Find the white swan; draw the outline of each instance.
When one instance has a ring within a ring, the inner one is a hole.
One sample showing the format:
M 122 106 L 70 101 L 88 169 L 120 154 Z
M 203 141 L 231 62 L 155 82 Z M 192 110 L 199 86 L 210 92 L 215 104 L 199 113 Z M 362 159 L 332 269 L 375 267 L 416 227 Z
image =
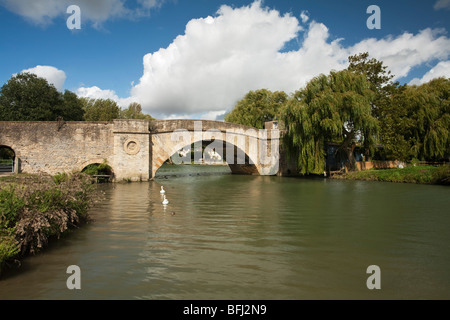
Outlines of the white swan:
M 164 205 L 170 204 L 169 203 L 169 201 L 167 200 L 165 195 L 164 194 L 164 199 L 162 203 Z
M 161 188 L 160 194 L 165 194 L 165 191 L 162 185 Z

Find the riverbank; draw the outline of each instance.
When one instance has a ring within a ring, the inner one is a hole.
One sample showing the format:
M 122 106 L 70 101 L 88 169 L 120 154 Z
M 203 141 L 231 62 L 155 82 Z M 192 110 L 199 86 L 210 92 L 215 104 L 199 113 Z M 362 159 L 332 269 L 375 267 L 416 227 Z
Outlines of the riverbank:
M 62 174 L 54 176 L 42 175 L 27 175 L 23 174 L 3 177 L 0 178 L 0 274 L 5 263 L 23 258 L 27 255 L 36 253 L 47 245 L 50 239 L 58 238 L 80 225 L 89 221 L 88 210 L 93 204 L 97 194 L 91 178 L 83 173 L 70 175 Z
M 362 171 L 349 172 L 345 174 L 332 176 L 333 179 L 359 180 L 404 183 L 431 184 L 450 185 L 450 165 L 446 165 L 437 167 L 431 166 L 410 166 L 403 168 L 379 169 L 373 169 Z

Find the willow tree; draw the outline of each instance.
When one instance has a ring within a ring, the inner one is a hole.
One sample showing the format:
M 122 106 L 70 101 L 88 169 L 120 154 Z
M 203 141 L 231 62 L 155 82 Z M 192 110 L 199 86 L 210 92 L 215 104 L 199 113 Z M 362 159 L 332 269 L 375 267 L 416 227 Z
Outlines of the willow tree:
M 344 70 L 337 72 L 332 71 L 329 75 L 321 75 L 311 80 L 304 89 L 297 91 L 287 103 L 283 111 L 282 116 L 287 131 L 284 137 L 285 146 L 289 155 L 297 158 L 300 172 L 304 174 L 316 173 L 323 173 L 325 166 L 326 144 L 331 142 L 338 143 L 338 151 L 343 151 L 348 159 L 346 165 L 349 170 L 354 170 L 356 161 L 353 153 L 358 143 L 367 146 L 374 146 L 378 129 L 377 120 L 371 115 L 371 103 L 374 97 L 374 93 L 370 88 L 366 75 Z
M 406 86 L 398 93 L 392 97 L 391 101 L 390 108 L 385 110 L 386 114 L 385 117 L 391 120 L 388 125 L 382 134 L 392 136 L 392 141 L 388 140 L 385 144 L 385 149 L 399 159 L 406 160 L 410 160 L 414 158 L 431 161 L 444 159 L 450 157 L 450 79 L 446 78 L 437 78 L 419 86 Z
M 423 142 L 421 151 L 423 158 L 431 160 L 438 160 L 450 157 L 450 78 L 438 78 L 424 84 L 418 88 L 425 96 L 426 104 L 422 105 L 422 109 L 418 112 L 420 121 L 418 127 L 420 131 L 416 134 L 423 137 Z

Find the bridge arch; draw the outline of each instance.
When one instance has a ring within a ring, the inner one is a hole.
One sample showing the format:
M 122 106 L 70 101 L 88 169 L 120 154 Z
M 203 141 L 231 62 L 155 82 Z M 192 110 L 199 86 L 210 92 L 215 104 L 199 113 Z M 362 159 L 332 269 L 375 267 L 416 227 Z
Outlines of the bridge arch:
M 106 159 L 91 159 L 93 160 L 86 161 L 82 164 L 80 165 L 78 170 L 77 171 L 81 172 L 85 172 L 90 166 L 95 165 L 101 166 L 102 164 L 106 164 L 107 166 L 107 168 L 100 174 L 110 175 L 108 176 L 114 177 L 114 170 L 107 161 L 104 160 Z
M 260 161 L 260 155 L 265 147 L 260 142 L 264 139 L 261 139 L 260 131 L 255 128 L 220 121 L 198 120 L 157 120 L 150 123 L 152 151 L 151 158 L 151 177 L 155 177 L 157 171 L 164 163 L 181 149 L 201 141 L 205 142 L 209 142 L 218 149 L 222 149 L 225 160 L 234 173 L 249 174 L 263 174 L 265 169 Z M 244 160 L 238 162 L 237 154 Z M 233 151 L 233 155 L 229 154 Z
M 0 145 L 0 173 L 9 173 L 18 172 L 17 159 L 15 150 L 9 146 L 5 145 Z
M 192 161 L 197 162 L 201 159 L 203 164 L 219 164 L 221 163 L 228 166 L 233 174 L 260 174 L 256 165 L 257 162 L 244 150 L 234 143 L 229 142 L 224 139 L 213 139 L 208 140 L 202 139 L 196 139 L 192 138 L 189 143 L 180 148 L 180 144 L 175 141 L 175 144 L 169 146 L 166 142 L 164 153 L 160 154 L 157 161 L 154 163 L 153 172 L 153 178 L 156 174 L 166 161 L 171 159 L 174 164 L 190 164 Z M 210 151 L 217 155 L 217 161 L 213 161 L 211 162 L 205 161 L 205 156 Z M 183 150 L 189 153 L 186 155 L 178 155 Z M 202 148 L 202 150 L 192 150 L 192 147 Z
M 16 153 L 14 149 L 11 146 L 5 145 L 0 144 L 0 159 L 13 159 L 16 157 Z

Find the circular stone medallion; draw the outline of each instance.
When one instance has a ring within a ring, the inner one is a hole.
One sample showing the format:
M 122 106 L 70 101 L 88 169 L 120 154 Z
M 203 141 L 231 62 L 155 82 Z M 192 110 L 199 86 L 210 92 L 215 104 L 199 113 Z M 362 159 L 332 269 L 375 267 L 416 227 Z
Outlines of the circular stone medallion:
M 138 142 L 134 140 L 130 139 L 124 143 L 124 149 L 126 153 L 130 155 L 134 155 L 138 153 L 140 150 L 140 146 Z

